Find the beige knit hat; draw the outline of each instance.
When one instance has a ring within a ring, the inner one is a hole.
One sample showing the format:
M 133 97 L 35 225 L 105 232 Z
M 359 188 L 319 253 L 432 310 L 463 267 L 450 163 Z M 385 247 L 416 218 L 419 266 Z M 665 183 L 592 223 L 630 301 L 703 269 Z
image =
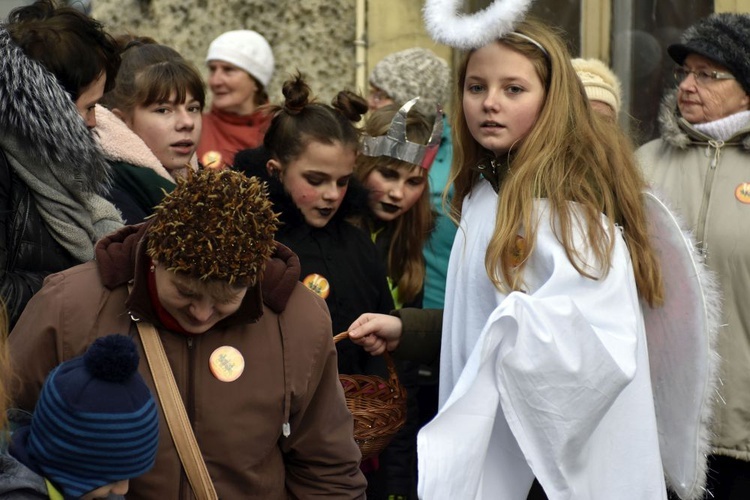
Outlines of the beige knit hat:
M 576 58 L 571 61 L 574 68 L 584 87 L 589 100 L 603 102 L 610 106 L 615 112 L 615 114 L 619 114 L 621 103 L 621 88 L 620 81 L 611 69 L 601 61 L 597 59 L 588 59 Z

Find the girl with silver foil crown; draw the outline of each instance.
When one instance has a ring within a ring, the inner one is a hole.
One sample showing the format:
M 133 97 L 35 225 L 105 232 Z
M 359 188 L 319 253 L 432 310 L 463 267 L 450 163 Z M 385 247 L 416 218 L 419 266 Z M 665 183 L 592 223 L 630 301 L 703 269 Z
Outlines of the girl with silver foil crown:
M 403 357 L 420 360 L 440 350 L 440 411 L 418 435 L 419 496 L 431 499 L 461 498 L 526 500 L 535 478 L 549 499 L 667 499 L 665 476 L 675 457 L 684 476 L 673 482 L 683 498 L 700 499 L 705 478 L 705 455 L 697 436 L 703 434 L 712 376 L 702 371 L 687 386 L 704 392 L 694 399 L 683 381 L 652 377 L 651 352 L 656 339 L 682 355 L 686 337 L 646 338 L 647 325 L 665 301 L 664 268 L 655 246 L 667 235 L 653 230 L 643 181 L 629 141 L 617 124 L 592 111 L 563 41 L 551 28 L 531 19 L 513 23 L 467 51 L 457 70 L 455 101 L 453 178 L 456 192 L 451 205 L 459 227 L 449 263 L 445 310 L 441 314 L 404 308 L 395 316 L 365 315 L 351 326 L 350 336 L 375 354 L 387 347 Z M 662 455 L 662 439 L 686 422 L 675 417 L 672 427 L 657 425 L 658 394 L 664 384 L 682 394 L 694 420 L 686 439 L 670 441 L 677 453 Z M 705 295 L 698 289 L 697 299 L 680 312 L 703 311 Z M 693 278 L 700 267 L 688 257 L 684 280 Z M 704 335 L 701 371 L 712 357 Z M 674 356 L 660 360 L 674 364 Z M 678 227 L 677 238 L 686 243 Z
M 204 460 L 208 481 L 218 498 L 363 498 L 367 483 L 359 470 L 360 453 L 352 434 L 353 423 L 339 382 L 329 314 L 323 301 L 299 283 L 299 259 L 287 248 L 273 240 L 278 221 L 262 183 L 238 172 L 207 170 L 191 173 L 168 194 L 145 223 L 126 227 L 98 242 L 96 260 L 53 276 L 30 303 L 10 337 L 10 350 L 20 379 L 12 395 L 20 408 L 30 410 L 36 405 L 43 376 L 60 363 L 84 350 L 94 339 L 116 330 L 138 339 L 141 353 L 149 339 L 163 346 L 165 357 L 159 381 L 173 376 L 181 403 Z M 153 469 L 130 483 L 129 499 L 194 497 L 201 489 L 189 481 L 181 456 L 165 419 L 161 419 L 160 446 Z M 149 387 L 155 388 L 151 357 L 142 356 L 139 371 Z M 176 406 L 160 399 L 160 415 Z
M 355 170 L 356 176 L 368 189 L 370 213 L 367 221 L 372 240 L 376 243 L 387 266 L 392 294 L 397 308 L 407 305 L 420 307 L 421 303 L 420 297 L 425 275 L 425 265 L 422 250 L 431 230 L 434 218 L 430 205 L 429 191 L 427 187 L 427 176 L 439 144 L 442 121 L 438 121 L 435 128 L 422 114 L 412 108 L 417 98 L 406 103 L 402 108 L 390 105 L 373 112 L 366 121 L 363 153 L 358 158 Z
M 355 174 L 369 191 L 369 213 L 364 221 L 386 267 L 391 291 L 396 308 L 407 307 L 421 307 L 425 275 L 425 262 L 422 251 L 432 228 L 434 219 L 428 186 L 428 173 L 438 148 L 442 129 L 442 117 L 438 114 L 436 119 L 430 120 L 413 108 L 418 99 L 412 99 L 403 106 L 390 105 L 380 108 L 369 115 L 364 126 L 363 150 L 357 160 Z M 417 400 L 419 364 L 399 359 L 396 364 L 400 381 L 407 391 L 407 422 L 379 458 L 379 472 L 369 480 L 368 498 L 413 497 L 416 486 L 416 437 L 420 418 Z

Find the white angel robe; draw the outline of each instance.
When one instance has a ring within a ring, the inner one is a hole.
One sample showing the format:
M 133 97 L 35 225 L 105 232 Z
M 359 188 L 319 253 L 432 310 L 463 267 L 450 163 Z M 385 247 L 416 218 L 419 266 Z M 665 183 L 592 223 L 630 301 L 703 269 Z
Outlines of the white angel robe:
M 618 232 L 610 271 L 604 279 L 594 280 L 581 276 L 571 264 L 551 228 L 547 203 L 540 199 L 537 204 L 539 222 L 536 245 L 525 271 L 526 293 L 500 294 L 490 281 L 484 266 L 485 251 L 494 229 L 497 196 L 487 181 L 481 180 L 467 199 L 449 263 L 442 340 L 439 414 L 418 435 L 419 495 L 422 499 L 480 499 L 525 500 L 535 476 L 551 500 L 658 500 L 666 497 L 649 369 L 645 330 L 629 253 Z M 584 248 L 585 227 L 573 229 L 577 248 Z

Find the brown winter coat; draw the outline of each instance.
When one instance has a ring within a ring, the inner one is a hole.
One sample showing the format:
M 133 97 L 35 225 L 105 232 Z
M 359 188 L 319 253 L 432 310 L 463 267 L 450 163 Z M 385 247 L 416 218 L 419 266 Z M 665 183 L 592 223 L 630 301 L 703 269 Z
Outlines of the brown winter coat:
M 249 289 L 239 310 L 202 335 L 187 336 L 162 329 L 149 300 L 146 276 L 145 225 L 127 227 L 102 240 L 97 246 L 96 260 L 48 277 L 42 290 L 32 299 L 10 336 L 10 350 L 22 383 L 16 389 L 16 404 L 31 411 L 47 373 L 57 364 L 82 353 L 95 338 L 117 332 L 139 337 L 131 315 L 156 325 L 218 496 L 223 499 L 344 498 L 364 498 L 365 481 L 358 468 L 360 454 L 352 436 L 352 422 L 337 375 L 336 356 L 330 333 L 330 319 L 324 302 L 299 283 L 299 263 L 296 255 L 280 244 L 269 262 L 261 286 Z M 128 499 L 187 499 L 193 496 L 162 415 L 160 443 L 155 468 L 132 482 Z M 243 354 L 246 366 L 240 378 L 230 383 L 220 382 L 211 373 L 208 360 L 215 348 L 231 344 Z M 142 354 L 140 372 L 153 391 L 153 381 Z M 289 421 L 291 434 L 284 438 L 281 426 Z M 134 278 L 132 293 L 128 292 L 127 283 Z

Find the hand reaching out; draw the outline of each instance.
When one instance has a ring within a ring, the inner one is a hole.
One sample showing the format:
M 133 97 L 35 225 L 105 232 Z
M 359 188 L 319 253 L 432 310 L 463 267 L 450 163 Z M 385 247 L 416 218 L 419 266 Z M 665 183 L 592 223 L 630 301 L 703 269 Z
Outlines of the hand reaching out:
M 384 314 L 365 313 L 352 323 L 348 329 L 350 338 L 354 343 L 362 346 L 365 350 L 373 355 L 381 355 L 385 350 L 392 351 L 396 349 L 399 343 L 402 333 L 402 323 L 400 318 Z

